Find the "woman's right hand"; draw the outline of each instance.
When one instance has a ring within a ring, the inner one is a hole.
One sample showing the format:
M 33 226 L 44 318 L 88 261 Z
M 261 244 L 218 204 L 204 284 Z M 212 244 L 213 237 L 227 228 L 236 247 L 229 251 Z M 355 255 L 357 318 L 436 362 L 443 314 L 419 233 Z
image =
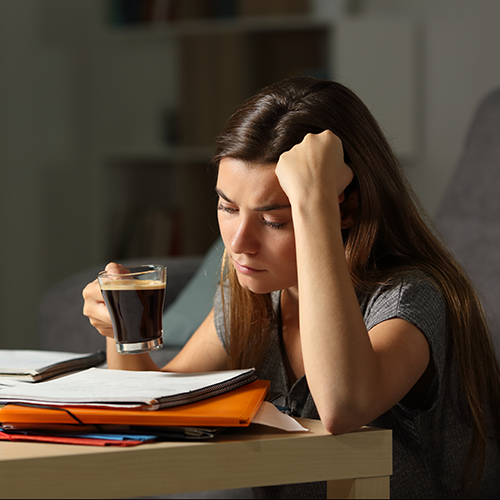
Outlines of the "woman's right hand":
M 159 370 L 158 366 L 154 363 L 148 353 L 129 355 L 123 355 L 117 352 L 115 345 L 114 334 L 110 316 L 102 295 L 99 284 L 97 279 L 85 287 L 82 293 L 84 300 L 83 314 L 88 317 L 91 324 L 98 330 L 101 335 L 107 337 L 107 365 L 109 369 L 132 370 L 138 371 Z M 104 270 L 108 271 L 112 270 L 115 273 L 127 272 L 127 268 L 115 263 L 109 263 Z
M 102 295 L 99 284 L 97 279 L 85 287 L 82 293 L 84 300 L 83 314 L 88 317 L 90 322 L 99 332 L 102 335 L 113 339 L 114 335 L 110 316 Z M 107 271 L 115 268 L 119 268 L 123 267 L 115 263 L 111 263 L 106 266 Z

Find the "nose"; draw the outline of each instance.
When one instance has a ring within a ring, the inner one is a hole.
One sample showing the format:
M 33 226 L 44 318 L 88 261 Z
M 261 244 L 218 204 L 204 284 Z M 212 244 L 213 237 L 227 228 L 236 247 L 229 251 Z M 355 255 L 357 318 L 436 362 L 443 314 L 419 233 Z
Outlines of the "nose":
M 241 217 L 238 223 L 236 230 L 231 239 L 231 247 L 233 254 L 255 254 L 259 251 L 260 244 L 258 236 L 258 231 L 253 222 L 246 218 Z

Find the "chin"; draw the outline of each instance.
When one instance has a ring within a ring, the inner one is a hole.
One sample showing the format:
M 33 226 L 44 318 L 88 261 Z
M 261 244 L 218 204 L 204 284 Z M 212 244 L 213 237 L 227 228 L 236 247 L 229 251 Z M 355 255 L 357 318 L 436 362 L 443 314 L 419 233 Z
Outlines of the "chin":
M 240 284 L 242 288 L 251 292 L 255 294 L 265 294 L 270 293 L 275 290 L 270 290 L 264 287 L 255 286 L 251 286 L 247 284 L 242 284 L 240 281 Z
M 270 284 L 260 283 L 256 280 L 251 281 L 243 277 L 238 276 L 238 282 L 242 288 L 256 294 L 266 294 L 282 289 L 278 287 L 274 287 Z

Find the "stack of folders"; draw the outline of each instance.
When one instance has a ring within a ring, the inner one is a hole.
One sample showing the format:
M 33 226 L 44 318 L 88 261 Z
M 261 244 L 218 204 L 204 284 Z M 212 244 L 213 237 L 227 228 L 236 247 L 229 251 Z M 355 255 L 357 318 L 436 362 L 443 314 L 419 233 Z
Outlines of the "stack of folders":
M 248 426 L 258 411 L 269 390 L 270 382 L 258 380 L 256 369 L 184 374 L 178 373 L 125 371 L 90 368 L 79 372 L 37 383 L 21 382 L 12 378 L 5 378 L 0 381 L 0 405 L 6 405 L 0 408 L 0 439 L 14 441 L 43 441 L 76 444 L 130 446 L 152 441 L 180 439 L 204 439 L 213 437 L 226 428 Z

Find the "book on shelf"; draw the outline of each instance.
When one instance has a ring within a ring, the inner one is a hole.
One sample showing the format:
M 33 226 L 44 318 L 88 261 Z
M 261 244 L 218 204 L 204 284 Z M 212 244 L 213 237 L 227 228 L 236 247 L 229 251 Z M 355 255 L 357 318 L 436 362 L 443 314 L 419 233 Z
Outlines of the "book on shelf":
M 259 17 L 297 15 L 309 15 L 312 9 L 310 0 L 109 0 L 109 5 L 107 15 L 109 23 L 116 26 L 142 25 L 167 23 L 195 19 L 219 19 L 241 17 Z
M 239 10 L 239 0 L 109 0 L 108 15 L 108 22 L 113 25 L 118 26 L 153 24 L 159 24 L 194 19 L 224 18 L 236 16 Z
M 111 253 L 113 259 L 120 259 L 142 257 L 155 257 L 177 255 L 182 252 L 182 213 L 178 210 L 155 205 L 144 205 L 139 207 L 133 206 L 128 207 L 121 211 L 115 213 L 115 236 L 112 243 Z
M 220 132 L 225 122 L 240 104 L 253 93 L 249 84 L 252 80 L 251 69 L 249 63 L 251 43 L 248 37 L 240 33 L 215 33 L 184 36 L 179 42 L 181 80 L 183 84 L 180 89 L 179 125 L 180 129 L 180 142 L 183 147 L 213 147 L 214 139 Z
M 308 15 L 311 11 L 311 4 L 310 0 L 238 0 L 238 9 L 239 15 L 252 17 L 261 16 L 297 15 Z
M 5 385 L 0 386 L 0 404 L 16 403 L 58 406 L 75 406 L 127 408 L 138 408 L 146 410 L 158 410 L 192 403 L 228 392 L 258 380 L 256 369 L 231 370 L 203 373 L 174 373 L 154 371 L 128 371 L 91 368 L 83 371 L 37 384 Z
M 8 379 L 31 382 L 39 382 L 60 375 L 97 366 L 105 362 L 106 356 L 103 351 L 82 354 L 65 352 L 29 350 L 0 350 L 0 377 L 3 379 Z M 4 385 L 7 381 L 3 380 L 0 384 Z

